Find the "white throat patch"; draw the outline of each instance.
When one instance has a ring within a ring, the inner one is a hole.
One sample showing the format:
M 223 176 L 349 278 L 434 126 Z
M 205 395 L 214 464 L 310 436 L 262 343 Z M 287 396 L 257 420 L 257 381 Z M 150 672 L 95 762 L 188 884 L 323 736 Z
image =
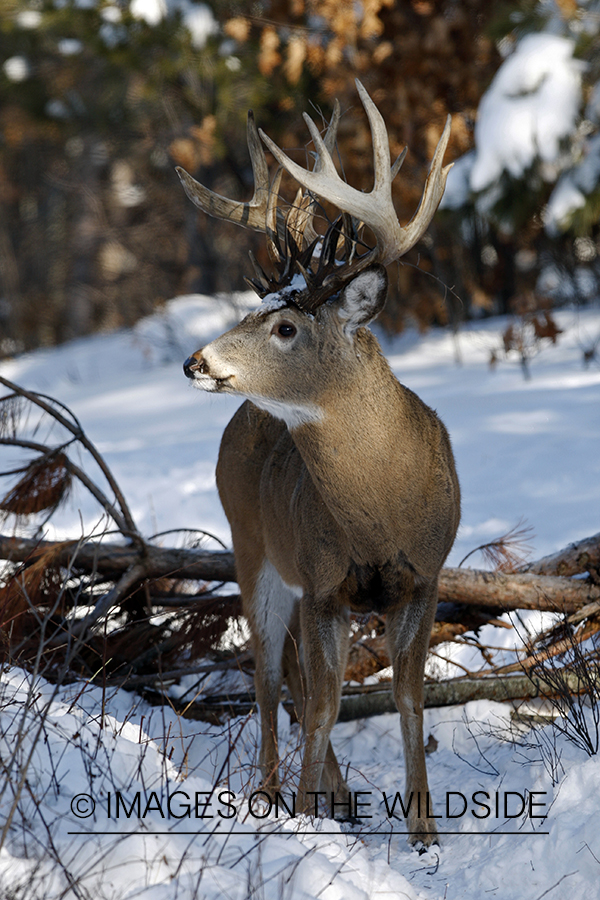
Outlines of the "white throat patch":
M 303 425 L 323 421 L 324 417 L 324 412 L 320 407 L 315 404 L 310 403 L 302 404 L 295 404 L 269 398 L 265 398 L 249 394 L 244 395 L 260 408 L 268 412 L 276 418 L 284 421 L 287 426 L 290 430 Z

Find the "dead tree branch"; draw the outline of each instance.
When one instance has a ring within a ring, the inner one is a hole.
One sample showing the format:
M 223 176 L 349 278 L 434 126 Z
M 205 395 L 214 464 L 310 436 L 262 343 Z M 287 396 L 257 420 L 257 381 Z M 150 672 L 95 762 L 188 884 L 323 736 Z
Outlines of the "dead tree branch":
M 533 574 L 555 576 L 571 576 L 587 572 L 591 574 L 600 569 L 600 532 L 592 536 L 570 544 L 564 549 L 556 553 L 545 557 L 518 570 L 524 573 L 528 572 Z
M 530 699 L 541 696 L 548 697 L 548 685 L 534 675 L 497 676 L 492 678 L 464 677 L 450 679 L 440 682 L 426 682 L 424 686 L 424 706 L 428 708 L 464 704 L 473 700 L 485 699 L 498 701 Z M 357 687 L 344 686 L 337 722 L 342 722 L 384 714 L 397 712 L 390 683 Z M 169 700 L 184 717 L 212 722 L 219 721 L 230 715 L 248 715 L 256 705 L 254 692 L 250 691 L 216 695 L 187 702 L 179 711 L 176 700 Z M 581 680 L 578 675 L 567 671 L 564 675 L 567 684 L 574 693 L 581 689 Z M 283 706 L 291 714 L 296 715 L 292 699 L 288 696 L 283 698 Z
M 586 604 L 600 599 L 600 587 L 587 581 L 558 576 L 541 575 L 532 573 L 504 573 L 465 569 L 444 568 L 441 573 L 439 587 L 439 599 L 443 601 L 491 607 L 506 610 L 529 609 L 563 612 L 574 612 Z
M 199 549 L 165 548 L 145 543 L 140 548 L 132 545 L 94 541 L 80 542 L 55 542 L 0 535 L 0 559 L 20 563 L 31 564 L 47 553 L 56 551 L 56 560 L 59 565 L 96 573 L 109 580 L 117 580 L 134 566 L 141 566 L 143 570 L 142 577 L 155 579 L 163 577 L 224 582 L 235 582 L 236 578 L 233 554 L 228 551 L 207 551 Z
M 600 586 L 585 580 L 560 576 L 540 575 L 530 571 L 523 573 L 500 573 L 469 569 L 444 568 L 440 576 L 439 597 L 441 601 L 507 610 L 528 609 L 575 613 L 588 604 L 600 601 Z M 118 579 L 134 565 L 142 565 L 145 578 L 170 577 L 228 582 L 236 581 L 234 560 L 232 552 L 165 548 L 145 543 L 141 546 L 89 541 L 82 545 L 77 542 L 63 543 L 58 556 L 59 564 L 68 566 L 73 550 L 77 548 L 76 568 L 93 571 L 110 579 Z M 59 549 L 59 543 L 0 535 L 0 558 L 21 563 L 34 561 L 47 551 Z
M 105 679 L 124 679 L 127 684 L 152 685 L 157 671 L 186 672 L 184 661 L 218 659 L 221 638 L 242 613 L 238 592 L 223 596 L 221 585 L 237 581 L 233 554 L 225 550 L 197 549 L 197 535 L 187 547 L 159 547 L 160 535 L 146 541 L 138 531 L 124 496 L 104 459 L 84 432 L 76 416 L 60 401 L 25 389 L 0 376 L 9 393 L 1 398 L 0 443 L 32 451 L 38 456 L 0 475 L 19 479 L 0 502 L 3 518 L 37 526 L 38 534 L 66 496 L 76 477 L 91 493 L 116 525 L 122 540 L 88 539 L 59 542 L 0 534 L 0 560 L 6 562 L 1 571 L 0 607 L 7 651 L 26 661 L 40 634 L 52 669 L 59 665 L 63 648 L 77 644 L 76 672 L 102 672 Z M 427 685 L 426 692 L 444 691 L 449 703 L 460 703 L 479 695 L 505 700 L 504 688 L 491 676 L 524 671 L 531 675 L 537 661 L 561 659 L 570 641 L 582 647 L 583 657 L 593 659 L 586 641 L 600 632 L 600 533 L 574 543 L 559 552 L 524 566 L 519 562 L 529 529 L 518 527 L 502 537 L 478 548 L 497 569 L 493 571 L 445 567 L 440 575 L 438 616 L 429 645 L 452 641 L 472 644 L 487 662 L 472 680 L 480 693 L 469 695 L 466 678 L 443 683 L 460 685 L 460 698 L 451 687 Z M 497 618 L 503 611 L 546 610 L 559 614 L 553 624 L 515 650 L 521 661 L 499 666 L 493 652 L 507 649 L 484 644 L 477 634 L 482 626 L 513 627 Z M 383 634 L 384 620 L 376 615 L 368 620 L 354 619 L 347 678 L 359 681 L 389 665 Z M 102 488 L 70 458 L 72 446 L 88 451 L 108 484 Z M 42 423 L 52 440 L 39 438 Z M 518 690 L 516 677 L 509 678 L 511 690 Z M 111 625 L 104 630 L 99 625 L 109 618 Z M 361 691 L 360 696 L 375 695 L 377 691 Z
M 139 532 L 124 495 L 106 462 L 93 443 L 87 436 L 78 420 L 70 410 L 58 401 L 53 398 L 34 392 L 29 391 L 0 375 L 0 383 L 9 389 L 13 395 L 22 397 L 43 410 L 74 436 L 91 455 L 101 470 L 112 490 L 123 517 L 126 533 L 134 539 L 139 538 Z M 5 397 L 1 400 L 6 400 L 10 397 Z M 68 416 L 62 414 L 68 412 Z

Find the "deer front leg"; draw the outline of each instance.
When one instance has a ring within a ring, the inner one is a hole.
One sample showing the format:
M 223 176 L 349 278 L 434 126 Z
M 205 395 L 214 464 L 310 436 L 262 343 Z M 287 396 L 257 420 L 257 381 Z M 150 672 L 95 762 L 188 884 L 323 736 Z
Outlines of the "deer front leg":
M 429 793 L 423 738 L 423 696 L 424 668 L 437 601 L 437 585 L 422 591 L 415 589 L 413 597 L 400 609 L 387 614 L 386 633 L 390 656 L 393 662 L 393 689 L 395 702 L 401 717 L 401 724 L 405 761 L 405 803 L 411 802 L 408 818 L 409 843 L 416 844 L 420 842 L 426 847 L 438 842 L 436 822 L 428 813 L 434 812 Z
M 330 734 L 338 716 L 343 678 L 348 650 L 348 616 L 346 611 L 337 607 L 330 601 L 315 602 L 312 598 L 305 596 L 301 602 L 301 620 L 306 678 L 306 692 L 304 726 L 306 738 L 299 789 L 299 810 L 308 814 L 315 814 L 318 808 L 316 791 L 325 790 L 328 794 L 327 801 L 331 791 L 337 803 L 344 804 L 348 797 L 348 789 L 342 777 L 336 757 L 330 743 Z
M 273 794 L 280 788 L 278 742 L 278 709 L 283 679 L 283 659 L 284 647 L 297 600 L 292 591 L 284 584 L 277 571 L 269 561 L 265 560 L 255 584 L 252 603 L 243 606 L 251 627 L 253 651 L 255 660 L 255 693 L 260 712 L 261 742 L 259 758 L 263 789 Z
M 300 657 L 300 649 L 296 640 L 288 636 L 284 652 L 284 677 L 291 694 L 297 718 L 304 734 L 305 732 L 306 682 Z M 324 765 L 321 777 L 320 790 L 326 792 L 329 798 L 332 792 L 342 803 L 347 797 L 347 789 L 343 779 L 339 765 L 330 740 L 327 746 Z
M 255 662 L 255 673 L 254 678 L 256 699 L 260 712 L 260 720 L 261 740 L 259 756 L 259 763 L 262 779 L 262 789 L 274 796 L 274 792 L 280 789 L 278 743 L 278 708 L 282 684 L 282 667 L 273 664 L 274 660 L 260 639 L 254 638 L 253 643 Z

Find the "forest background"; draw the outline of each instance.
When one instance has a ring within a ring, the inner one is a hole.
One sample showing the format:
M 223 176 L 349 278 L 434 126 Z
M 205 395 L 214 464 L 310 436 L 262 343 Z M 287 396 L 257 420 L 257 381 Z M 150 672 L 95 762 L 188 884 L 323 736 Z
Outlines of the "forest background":
M 407 144 L 410 152 L 395 185 L 395 204 L 402 223 L 415 211 L 430 160 L 448 112 L 454 121 L 446 161 L 456 160 L 445 202 L 426 236 L 391 273 L 392 290 L 383 321 L 388 330 L 399 331 L 410 321 L 423 328 L 499 313 L 534 314 L 543 334 L 550 306 L 570 301 L 584 302 L 598 294 L 600 187 L 600 4 L 591 0 L 527 0 L 491 4 L 485 0 L 239 0 L 198 4 L 189 0 L 0 0 L 0 358 L 94 332 L 126 327 L 176 295 L 197 292 L 211 294 L 240 290 L 249 274 L 248 249 L 268 267 L 260 237 L 199 214 L 186 199 L 173 168 L 179 164 L 212 189 L 237 200 L 251 197 L 252 177 L 245 136 L 247 110 L 252 108 L 261 127 L 300 161 L 307 162 L 308 136 L 301 114 L 305 110 L 325 124 L 337 96 L 344 112 L 338 134 L 339 157 L 347 181 L 368 191 L 373 180 L 369 129 L 353 83 L 360 77 L 386 119 L 393 156 Z

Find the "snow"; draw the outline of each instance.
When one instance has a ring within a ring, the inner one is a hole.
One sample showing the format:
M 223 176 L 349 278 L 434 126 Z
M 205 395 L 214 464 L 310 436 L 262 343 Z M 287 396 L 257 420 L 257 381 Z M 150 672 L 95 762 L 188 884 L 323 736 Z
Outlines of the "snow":
M 121 10 L 117 7 L 112 5 L 108 5 L 100 10 L 100 14 L 103 19 L 107 22 L 115 24 L 122 22 L 122 15 Z
M 131 0 L 130 7 L 130 12 L 133 17 L 144 21 L 151 26 L 156 26 L 167 16 L 167 5 L 165 0 Z
M 29 9 L 20 11 L 16 16 L 15 20 L 18 26 L 24 29 L 35 29 L 42 23 L 42 15 L 39 10 Z
M 181 14 L 183 24 L 189 31 L 193 47 L 199 51 L 204 47 L 208 39 L 218 33 L 218 25 L 210 7 L 205 3 L 188 0 L 129 0 L 129 11 L 133 18 L 144 22 L 151 27 L 156 27 L 172 13 L 177 12 Z M 102 7 L 99 11 L 106 22 L 114 24 L 122 21 L 122 11 L 118 6 L 108 3 L 101 3 L 97 0 L 75 0 L 75 7 L 86 10 Z M 34 29 L 40 26 L 42 19 L 41 13 L 35 9 L 20 11 L 15 17 L 16 24 L 22 29 Z M 81 47 L 80 42 L 64 38 L 59 44 L 59 52 L 68 55 L 80 52 Z M 101 30 L 101 36 L 110 47 L 114 47 L 119 39 L 119 33 L 104 26 Z M 4 72 L 11 81 L 22 81 L 30 73 L 22 74 L 15 63 L 7 67 Z M 65 0 L 55 0 L 54 5 L 60 10 L 65 4 Z
M 28 60 L 23 56 L 12 56 L 5 60 L 2 66 L 4 73 L 9 80 L 16 83 L 23 81 L 30 76 L 31 69 Z
M 426 712 L 425 738 L 432 734 L 439 746 L 428 757 L 428 772 L 442 843 L 420 857 L 395 830 L 405 830 L 403 818 L 389 820 L 386 809 L 403 789 L 403 763 L 397 715 L 336 725 L 332 743 L 368 815 L 358 828 L 326 818 L 314 821 L 261 809 L 257 770 L 258 721 L 255 715 L 217 726 L 181 719 L 169 708 L 153 708 L 132 694 L 86 683 L 57 687 L 10 668 L 0 681 L 0 758 L 12 775 L 0 782 L 0 827 L 6 821 L 28 760 L 27 775 L 0 857 L 0 886 L 18 897 L 146 898 L 150 900 L 232 897 L 343 900 L 386 896 L 425 900 L 480 900 L 487 895 L 505 900 L 569 896 L 570 900 L 599 897 L 600 835 L 597 826 L 600 791 L 600 763 L 547 725 L 536 732 L 515 727 L 509 705 L 484 701 Z M 489 366 L 491 349 L 498 351 L 506 321 L 492 320 L 467 326 L 455 339 L 444 330 L 380 340 L 395 374 L 439 412 L 451 433 L 463 494 L 463 521 L 449 564 L 456 565 L 469 550 L 525 520 L 533 528 L 532 557 L 540 557 L 600 529 L 600 367 L 597 359 L 584 368 L 582 353 L 600 338 L 600 308 L 594 306 L 555 313 L 562 335 L 531 358 L 531 377 L 525 381 L 517 357 Z M 215 492 L 214 469 L 220 435 L 238 404 L 232 397 L 201 394 L 188 386 L 181 367 L 183 359 L 257 306 L 253 295 L 240 295 L 232 301 L 184 297 L 130 331 L 93 337 L 3 362 L 0 373 L 28 387 L 55 396 L 71 407 L 114 471 L 144 534 L 182 527 L 207 529 L 229 543 L 229 530 Z M 101 515 L 91 499 L 81 491 L 61 511 L 53 534 L 64 536 L 93 531 Z M 283 796 L 290 803 L 300 760 L 297 729 L 282 712 L 279 739 L 285 772 Z M 12 449 L 1 458 L 5 469 L 18 458 Z M 501 629 L 507 645 L 516 640 L 512 632 Z
M 288 305 L 289 299 L 293 294 L 306 288 L 306 283 L 303 277 L 295 274 L 292 284 L 288 285 L 277 291 L 265 295 L 261 300 L 260 311 L 265 313 L 265 314 L 279 310 Z
M 572 216 L 575 211 L 585 206 L 586 198 L 574 179 L 572 172 L 567 172 L 559 179 L 543 212 L 543 220 L 548 233 L 552 235 L 557 235 L 569 225 Z
M 565 543 L 598 531 L 597 506 L 600 499 L 600 461 L 598 457 L 600 371 L 597 364 L 583 369 L 582 353 L 600 334 L 596 311 L 559 310 L 555 319 L 565 333 L 531 360 L 532 379 L 524 381 L 516 356 L 492 370 L 488 365 L 492 349 L 498 350 L 506 320 L 498 319 L 465 327 L 457 339 L 464 365 L 455 365 L 456 343 L 446 330 L 434 331 L 421 340 L 411 331 L 392 341 L 382 336 L 382 346 L 398 378 L 438 411 L 452 437 L 463 493 L 463 520 L 449 563 L 456 564 L 470 549 L 490 537 L 490 520 L 497 535 L 525 518 L 536 534 L 534 553 L 541 556 L 561 548 Z M 257 297 L 250 292 L 219 304 L 209 298 L 183 297 L 169 304 L 166 312 L 139 323 L 134 330 L 77 341 L 60 348 L 45 350 L 4 363 L 1 371 L 16 382 L 58 397 L 74 410 L 122 484 L 141 530 L 146 534 L 178 527 L 203 527 L 229 542 L 229 528 L 216 496 L 214 470 L 221 432 L 240 402 L 230 396 L 213 396 L 193 390 L 183 375 L 182 363 L 190 354 L 227 329 L 253 308 L 264 309 Z M 80 531 L 80 511 L 86 531 L 95 527 L 99 510 L 83 493 L 60 513 L 58 538 Z M 547 514 L 547 493 L 555 495 L 561 522 L 556 524 Z M 587 475 L 585 488 L 580 489 L 581 472 Z
M 516 178 L 522 177 L 538 157 L 545 164 L 559 164 L 561 152 L 561 142 L 574 132 L 582 104 L 581 79 L 584 64 L 573 57 L 575 43 L 570 39 L 547 33 L 537 33 L 524 36 L 501 66 L 480 102 L 474 136 L 475 146 L 474 155 L 469 154 L 463 165 L 455 165 L 448 175 L 447 196 L 442 202 L 441 207 L 457 208 L 465 203 L 470 192 L 479 193 L 494 187 L 504 171 Z
M 209 37 L 217 33 L 218 27 L 209 5 L 202 3 L 196 3 L 191 0 L 130 0 L 130 12 L 133 17 L 144 21 L 150 26 L 155 27 L 172 11 L 177 10 L 181 12 L 183 21 L 191 35 L 193 46 L 197 49 L 202 49 Z
M 597 134 L 583 143 L 581 158 L 576 165 L 562 174 L 555 187 L 543 212 L 544 225 L 549 234 L 555 235 L 566 229 L 570 224 L 573 213 L 585 205 L 587 198 L 596 188 L 600 180 L 600 135 Z
M 214 36 L 218 31 L 218 26 L 209 6 L 203 3 L 186 2 L 181 5 L 183 16 L 183 20 L 191 35 L 193 47 L 198 50 L 202 49 L 205 45 L 209 37 Z
M 557 159 L 561 140 L 573 130 L 581 101 L 581 62 L 573 58 L 574 43 L 568 39 L 542 33 L 528 35 L 519 43 L 514 53 L 502 65 L 480 103 L 478 118 L 475 129 L 476 159 L 471 173 L 470 184 L 473 191 L 481 191 L 496 181 L 504 169 L 515 177 L 521 176 L 532 164 L 537 155 L 547 163 Z
M 484 216 L 500 198 L 502 191 L 500 180 L 504 172 L 515 178 L 522 178 L 537 160 L 541 162 L 540 173 L 547 181 L 556 182 L 542 215 L 546 232 L 554 238 L 571 226 L 574 214 L 584 206 L 600 182 L 600 136 L 595 132 L 600 118 L 600 88 L 597 84 L 591 90 L 585 111 L 585 118 L 581 119 L 583 99 L 581 82 L 585 64 L 574 58 L 575 42 L 558 34 L 540 33 L 523 36 L 504 61 L 480 103 L 474 136 L 475 150 L 456 160 L 449 174 L 441 208 L 458 209 L 474 197 L 477 210 Z
M 454 163 L 448 175 L 445 190 L 440 203 L 440 209 L 458 209 L 464 205 L 470 193 L 470 179 L 473 166 L 475 162 L 475 152 L 471 151 L 458 158 Z

